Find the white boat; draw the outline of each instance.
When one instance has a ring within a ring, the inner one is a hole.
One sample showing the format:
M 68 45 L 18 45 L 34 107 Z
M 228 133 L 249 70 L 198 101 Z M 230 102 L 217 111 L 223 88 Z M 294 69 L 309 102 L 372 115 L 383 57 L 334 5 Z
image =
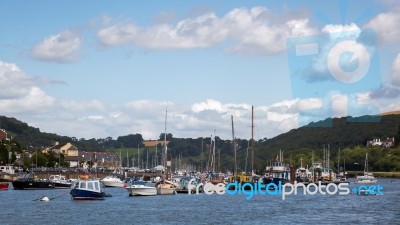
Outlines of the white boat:
M 129 194 L 129 196 L 152 196 L 157 195 L 157 189 L 154 187 L 146 185 L 146 182 L 142 181 L 132 181 L 134 182 L 130 183 L 129 184 L 126 188 Z
M 66 176 L 58 175 L 50 175 L 49 178 L 50 181 L 54 183 L 55 188 L 67 188 L 67 189 L 72 187 L 73 182 L 67 181 L 65 177 Z
M 373 173 L 369 173 L 368 170 L 368 153 L 366 153 L 365 166 L 364 171 L 364 175 L 356 177 L 355 182 L 357 184 L 373 184 L 377 183 L 377 179 L 373 176 Z
M 289 164 L 284 163 L 283 160 L 283 155 L 281 150 L 280 154 L 276 156 L 274 162 L 272 162 L 271 166 L 267 166 L 266 169 L 266 173 L 265 177 L 270 179 L 272 181 L 277 184 L 281 180 L 282 184 L 287 183 L 291 181 L 290 178 L 291 177 L 290 168 Z
M 300 167 L 296 170 L 296 181 L 301 182 L 309 182 L 312 178 L 312 172 L 308 169 L 308 165 L 307 168 L 304 168 L 302 164 L 302 157 L 301 159 L 301 163 Z
M 113 175 L 109 175 L 111 176 L 107 176 L 100 181 L 105 185 L 103 186 L 110 187 L 124 187 L 124 182 L 120 177 Z

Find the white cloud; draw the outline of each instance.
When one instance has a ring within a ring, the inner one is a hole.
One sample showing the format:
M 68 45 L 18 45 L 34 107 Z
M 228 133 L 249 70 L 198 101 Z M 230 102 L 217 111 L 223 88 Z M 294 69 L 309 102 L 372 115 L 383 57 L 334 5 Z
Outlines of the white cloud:
M 400 13 L 397 11 L 393 11 L 391 12 L 381 13 L 367 23 L 365 27 L 374 29 L 378 38 L 379 42 L 382 44 L 387 44 L 400 43 L 400 31 L 399 27 L 400 21 Z
M 230 52 L 240 53 L 261 54 L 269 54 L 281 52 L 285 49 L 286 38 L 293 36 L 308 35 L 316 33 L 314 29 L 310 27 L 307 17 L 293 15 L 281 17 L 285 19 L 281 19 L 266 8 L 262 7 L 255 7 L 250 9 L 242 8 L 237 8 L 232 10 L 222 17 L 218 17 L 215 13 L 208 13 L 197 17 L 193 19 L 189 18 L 178 21 L 175 25 L 165 24 L 159 24 L 146 28 L 140 27 L 131 22 L 125 22 L 104 28 L 98 31 L 97 35 L 100 43 L 104 46 L 116 46 L 126 44 L 130 44 L 152 49 L 177 49 L 200 48 L 214 46 L 228 40 L 233 40 L 233 45 L 229 46 L 226 50 Z
M 66 30 L 58 34 L 47 37 L 41 42 L 35 45 L 31 50 L 30 54 L 31 58 L 42 61 L 50 61 L 62 63 L 68 63 L 76 61 L 79 59 L 79 51 L 82 44 L 83 40 L 78 34 L 70 30 Z
M 391 75 L 392 83 L 393 85 L 400 86 L 400 53 L 398 53 L 392 64 L 392 77 Z
M 24 96 L 14 99 L 10 99 L 0 100 L 0 109 L 3 113 L 8 112 L 14 113 L 27 112 L 31 113 L 36 112 L 43 112 L 48 111 L 51 106 L 53 106 L 55 100 L 53 97 L 49 96 L 43 91 L 38 87 L 31 87 L 28 93 Z
M 0 99 L 10 99 L 22 97 L 28 95 L 31 90 L 32 86 L 37 84 L 37 80 L 27 75 L 22 71 L 14 64 L 0 61 Z
M 44 91 L 40 89 L 39 85 L 42 84 L 42 80 L 32 77 L 26 74 L 14 64 L 0 61 L 0 110 L 4 113 L 10 112 L 33 111 L 44 111 L 53 105 L 54 101 L 53 97 L 47 95 Z
M 361 30 L 356 24 L 352 23 L 350 24 L 328 24 L 323 27 L 322 32 L 325 33 L 336 33 L 341 32 L 354 31 L 358 31 L 358 35 L 361 31 Z

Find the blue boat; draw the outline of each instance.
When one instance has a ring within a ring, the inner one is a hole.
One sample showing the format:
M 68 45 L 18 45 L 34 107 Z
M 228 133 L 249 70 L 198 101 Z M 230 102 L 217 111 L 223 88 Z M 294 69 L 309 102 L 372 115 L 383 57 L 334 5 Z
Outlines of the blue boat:
M 107 196 L 102 185 L 99 180 L 80 180 L 75 183 L 75 184 L 73 188 L 70 193 L 74 201 L 75 200 L 104 200 Z

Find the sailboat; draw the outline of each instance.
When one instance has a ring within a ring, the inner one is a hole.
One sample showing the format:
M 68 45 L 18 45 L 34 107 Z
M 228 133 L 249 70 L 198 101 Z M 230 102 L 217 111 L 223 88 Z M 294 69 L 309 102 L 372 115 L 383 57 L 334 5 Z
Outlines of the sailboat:
M 377 183 L 377 179 L 373 176 L 373 173 L 369 173 L 368 170 L 368 153 L 366 153 L 365 164 L 364 171 L 364 175 L 356 177 L 355 182 L 357 184 L 372 184 Z
M 167 174 L 167 148 L 166 133 L 167 115 L 167 110 L 166 112 L 165 119 L 165 123 L 164 142 L 164 166 L 163 177 L 163 181 L 156 185 L 157 193 L 157 195 L 172 195 L 176 193 L 174 184 L 170 184 L 172 183 L 166 181 L 167 177 L 166 172 Z

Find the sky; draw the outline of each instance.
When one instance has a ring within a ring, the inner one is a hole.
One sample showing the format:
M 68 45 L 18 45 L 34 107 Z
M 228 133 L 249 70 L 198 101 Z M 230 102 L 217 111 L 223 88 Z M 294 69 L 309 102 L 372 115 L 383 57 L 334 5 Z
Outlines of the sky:
M 254 106 L 254 139 L 271 138 L 311 122 L 331 117 L 371 115 L 400 109 L 400 3 L 394 0 L 372 1 L 321 1 L 317 0 L 299 1 L 224 0 L 218 1 L 83 1 L 26 1 L 2 1 L 0 20 L 0 114 L 18 119 L 45 132 L 84 139 L 113 137 L 141 133 L 145 140 L 158 138 L 165 128 L 175 137 L 190 138 L 218 136 L 224 139 L 232 139 L 232 117 L 234 122 L 235 138 L 251 139 L 252 106 Z

